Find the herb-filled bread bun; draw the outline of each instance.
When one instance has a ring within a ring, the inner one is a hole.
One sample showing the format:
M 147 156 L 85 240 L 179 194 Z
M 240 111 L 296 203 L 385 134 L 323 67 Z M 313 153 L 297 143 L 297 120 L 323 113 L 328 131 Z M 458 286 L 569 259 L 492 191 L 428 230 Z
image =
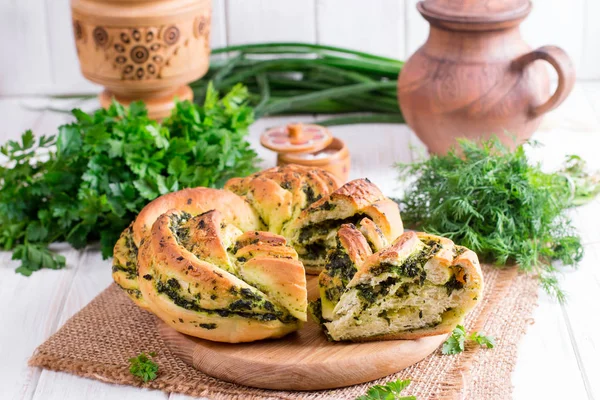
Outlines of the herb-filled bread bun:
M 337 231 L 336 244 L 335 249 L 330 250 L 327 259 L 326 266 L 319 276 L 319 289 L 321 305 L 321 312 L 324 319 L 331 320 L 333 316 L 334 309 L 345 289 L 357 271 L 359 266 L 363 264 L 367 257 L 371 256 L 373 253 L 366 239 L 354 225 L 350 224 L 345 224 Z
M 325 265 L 327 252 L 337 246 L 336 238 L 338 229 L 344 224 L 352 223 L 357 226 L 364 234 L 371 247 L 376 250 L 384 247 L 403 233 L 403 227 L 398 206 L 395 202 L 385 197 L 377 187 L 367 179 L 357 179 L 347 183 L 329 195 L 313 203 L 299 214 L 298 218 L 285 226 L 282 234 L 297 251 L 308 273 L 319 273 Z
M 353 233 L 340 231 L 338 235 L 340 247 L 329 253 L 327 266 L 320 276 L 321 298 L 311 305 L 312 314 L 320 321 L 330 340 L 367 341 L 393 339 L 411 339 L 448 333 L 474 308 L 483 291 L 483 279 L 476 253 L 455 244 L 449 239 L 423 233 L 407 232 L 402 235 L 390 246 L 368 257 L 361 263 L 362 257 L 341 257 L 337 254 L 356 254 L 359 230 L 353 227 L 345 227 L 346 231 L 354 229 Z M 344 280 L 332 281 L 331 276 L 351 277 L 348 282 Z M 355 238 L 350 241 L 340 240 L 344 235 Z
M 266 232 L 255 231 L 243 232 L 233 225 L 226 222 L 220 211 L 215 210 L 195 216 L 182 211 L 173 210 L 160 215 L 152 227 L 150 235 L 143 239 L 138 255 L 140 280 L 139 288 L 149 310 L 179 332 L 205 339 L 222 342 L 246 342 L 269 338 L 278 338 L 298 329 L 306 318 L 307 299 L 305 271 L 295 252 L 282 237 Z
M 340 186 L 338 179 L 331 173 L 322 169 L 295 165 L 291 164 L 268 169 L 244 178 L 232 178 L 225 184 L 225 189 L 245 198 L 248 203 L 254 208 L 269 232 L 281 233 L 285 226 L 298 217 L 301 212 L 316 201 L 330 194 Z
M 113 270 L 113 278 L 118 285 L 125 290 L 131 299 L 141 307 L 148 309 L 139 290 L 137 252 L 143 238 L 148 236 L 153 225 L 159 216 L 172 209 L 180 210 L 194 216 L 211 210 L 218 209 L 226 222 L 236 227 L 242 231 L 257 230 L 263 229 L 258 216 L 252 207 L 240 197 L 228 191 L 208 188 L 192 188 L 166 194 L 157 198 L 145 206 L 134 221 L 121 235 L 114 248 Z

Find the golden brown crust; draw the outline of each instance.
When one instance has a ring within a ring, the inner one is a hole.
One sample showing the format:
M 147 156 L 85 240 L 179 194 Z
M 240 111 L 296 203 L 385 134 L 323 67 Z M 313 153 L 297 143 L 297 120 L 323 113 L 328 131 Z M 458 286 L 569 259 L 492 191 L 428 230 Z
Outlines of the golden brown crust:
M 396 264 L 406 259 L 409 255 L 413 253 L 416 247 L 423 246 L 416 233 L 412 231 L 407 231 L 401 235 L 388 247 L 374 254 L 365 260 L 365 261 L 353 278 L 349 285 L 350 287 L 360 282 L 363 278 L 363 276 L 369 276 L 371 269 L 383 263 Z
M 373 254 L 371 249 L 366 239 L 354 225 L 348 224 L 343 224 L 337 233 L 340 242 L 352 262 L 360 266 L 367 258 Z
M 372 250 L 376 252 L 388 246 L 389 242 L 381 229 L 369 218 L 363 218 L 359 224 L 359 229 L 368 242 L 372 249 Z
M 288 248 L 292 258 L 254 257 L 235 264 L 230 261 L 226 243 L 239 248 L 238 252 L 247 254 L 246 247 L 252 247 L 267 254 L 278 253 L 274 249 L 285 248 L 285 239 L 266 232 L 248 232 L 242 235 L 224 222 L 220 212 L 215 210 L 193 217 L 177 210 L 171 210 L 159 217 L 153 225 L 150 235 L 143 239 L 138 255 L 140 280 L 140 290 L 150 310 L 178 331 L 205 339 L 227 342 L 243 342 L 282 336 L 298 328 L 301 323 L 298 319 L 306 319 L 306 286 L 304 270 L 301 263 L 294 259 L 295 252 Z
M 334 219 L 332 218 L 323 218 L 323 216 L 327 217 L 336 216 L 333 218 L 343 218 L 341 214 L 347 214 L 351 215 L 365 208 L 378 201 L 385 199 L 385 198 L 379 189 L 367 179 L 358 179 L 349 182 L 333 192 L 329 197 L 325 197 L 311 204 L 307 209 L 303 211 L 298 220 L 300 225 L 324 219 Z
M 260 229 L 261 225 L 258 217 L 254 210 L 244 200 L 228 191 L 208 188 L 185 189 L 158 197 L 144 207 L 132 225 L 131 242 L 120 241 L 116 243 L 114 254 L 125 254 L 132 251 L 136 251 L 144 237 L 149 235 L 152 225 L 159 216 L 172 209 L 176 209 L 194 215 L 201 214 L 216 209 L 220 210 L 223 220 L 244 231 L 256 229 Z M 134 271 L 130 273 L 116 272 L 113 277 L 116 283 L 124 289 L 132 300 L 145 309 L 145 303 L 138 290 L 137 260 L 134 260 Z
M 299 213 L 319 198 L 325 197 L 339 187 L 339 182 L 335 176 L 323 169 L 300 166 L 291 164 L 272 168 L 262 171 L 245 178 L 232 178 L 225 184 L 225 189 L 245 198 L 256 210 L 266 225 L 269 231 L 280 233 L 286 224 L 297 217 Z
M 172 209 L 179 210 L 194 215 L 217 209 L 221 212 L 225 221 L 229 222 L 243 231 L 260 229 L 261 225 L 255 212 L 244 200 L 229 191 L 206 188 L 190 188 L 166 194 L 157 198 L 144 207 L 136 219 L 133 226 L 133 235 L 135 243 L 139 246 L 142 238 L 148 234 L 154 222 L 159 216 Z
M 297 260 L 285 258 L 261 257 L 255 256 L 248 261 L 240 265 L 240 273 L 244 281 L 257 286 L 273 300 L 289 310 L 292 315 L 302 321 L 306 321 L 307 317 L 307 294 L 305 270 L 301 262 Z
M 325 238 L 312 235 L 302 236 L 302 231 L 316 225 L 330 221 L 351 222 L 358 224 L 365 218 L 371 219 L 386 241 L 390 242 L 403 232 L 403 228 L 399 210 L 397 204 L 386 198 L 376 186 L 366 179 L 357 179 L 347 183 L 327 197 L 315 202 L 302 212 L 297 219 L 285 226 L 283 233 L 296 248 L 304 263 L 308 273 L 319 273 L 324 266 L 326 250 L 318 257 L 309 258 L 304 256 L 306 252 L 305 247 L 319 240 L 325 241 L 325 247 L 332 247 L 333 234 L 328 234 Z M 384 239 L 374 243 L 381 245 Z M 367 225 L 365 229 L 370 229 Z M 335 229 L 335 225 L 331 229 Z
M 397 237 L 401 235 L 404 231 L 399 209 L 397 203 L 389 199 L 384 199 L 374 203 L 369 206 L 364 208 L 362 212 L 370 218 L 381 231 L 388 242 L 394 241 Z
M 231 242 L 231 236 L 236 237 L 242 232 L 235 227 L 226 225 L 220 212 L 216 210 L 212 210 L 189 219 L 186 223 L 181 224 L 180 229 L 186 230 L 187 234 L 185 238 L 180 238 L 181 245 L 186 248 L 199 259 L 213 264 L 232 273 L 235 269 L 229 258 L 227 247 Z

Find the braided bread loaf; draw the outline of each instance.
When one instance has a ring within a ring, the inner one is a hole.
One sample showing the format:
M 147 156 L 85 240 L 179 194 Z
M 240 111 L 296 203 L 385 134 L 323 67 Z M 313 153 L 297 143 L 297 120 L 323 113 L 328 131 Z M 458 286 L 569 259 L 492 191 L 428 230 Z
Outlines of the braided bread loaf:
M 267 170 L 248 177 L 230 179 L 224 190 L 201 188 L 187 189 L 161 196 L 150 203 L 142 210 L 132 225 L 124 231 L 114 249 L 113 278 L 139 306 L 151 311 L 180 332 L 215 341 L 240 342 L 279 337 L 299 328 L 306 319 L 306 283 L 304 264 L 317 273 L 321 270 L 328 250 L 336 247 L 335 234 L 342 223 L 351 222 L 357 224 L 375 250 L 382 248 L 403 232 L 397 204 L 387 199 L 369 180 L 355 180 L 341 187 L 334 176 L 324 170 L 288 165 Z
M 311 313 L 322 325 L 330 339 L 360 341 L 395 339 L 413 339 L 450 332 L 476 304 L 483 290 L 483 278 L 476 254 L 462 246 L 455 246 L 451 240 L 423 233 L 407 232 L 396 239 L 392 245 L 372 255 L 366 239 L 354 225 L 344 225 L 337 233 L 338 248 L 329 251 L 326 269 L 319 275 L 320 298 L 311 304 Z

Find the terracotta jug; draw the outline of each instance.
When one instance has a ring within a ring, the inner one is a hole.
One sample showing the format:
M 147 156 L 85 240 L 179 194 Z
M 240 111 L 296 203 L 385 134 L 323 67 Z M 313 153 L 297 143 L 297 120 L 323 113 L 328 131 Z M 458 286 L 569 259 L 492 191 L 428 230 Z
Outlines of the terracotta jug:
M 176 98 L 181 100 L 192 99 L 193 93 L 187 84 L 205 75 L 209 65 L 211 0 L 71 0 L 71 7 L 75 40 L 82 73 L 88 79 L 102 85 L 107 89 L 100 95 L 101 106 L 108 107 L 113 97 L 123 104 L 136 100 L 146 101 L 150 117 L 158 119 L 168 116 Z
M 540 124 L 542 115 L 558 106 L 569 95 L 575 80 L 575 72 L 569 57 L 562 49 L 554 46 L 545 46 L 532 51 L 520 36 L 519 25 L 529 13 L 532 6 L 529 0 L 426 0 L 418 3 L 417 9 L 430 24 L 430 32 L 426 43 L 409 58 L 399 75 L 398 92 L 400 107 L 408 124 L 433 153 L 444 153 L 456 143 L 456 139 L 462 137 L 474 139 L 496 135 L 506 144 L 513 148 L 529 138 Z M 558 73 L 558 86 L 554 94 L 550 95 L 549 80 L 545 65 L 537 60 L 548 61 Z

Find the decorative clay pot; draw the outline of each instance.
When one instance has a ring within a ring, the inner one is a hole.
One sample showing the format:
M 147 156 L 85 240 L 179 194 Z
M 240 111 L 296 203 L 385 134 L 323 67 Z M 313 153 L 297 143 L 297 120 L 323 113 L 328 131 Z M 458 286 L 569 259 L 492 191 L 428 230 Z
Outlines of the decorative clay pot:
M 569 95 L 575 80 L 575 74 L 571 61 L 564 51 L 554 46 L 545 46 L 532 51 L 521 38 L 519 25 L 531 11 L 530 0 L 426 0 L 418 3 L 417 9 L 430 24 L 430 32 L 426 43 L 409 58 L 399 75 L 398 92 L 400 107 L 408 124 L 433 153 L 444 153 L 455 144 L 457 138 L 464 137 L 474 139 L 496 135 L 506 144 L 512 147 L 528 139 L 540 124 L 542 115 L 559 105 Z M 546 65 L 536 60 L 546 60 L 558 72 L 558 87 L 551 97 Z
M 113 98 L 124 104 L 137 100 L 145 100 L 151 117 L 158 119 L 168 116 L 176 98 L 192 100 L 193 93 L 187 84 L 203 76 L 209 67 L 211 0 L 71 0 L 74 34 L 82 73 L 88 79 L 102 85 L 107 89 L 99 96 L 102 107 L 107 107 Z

